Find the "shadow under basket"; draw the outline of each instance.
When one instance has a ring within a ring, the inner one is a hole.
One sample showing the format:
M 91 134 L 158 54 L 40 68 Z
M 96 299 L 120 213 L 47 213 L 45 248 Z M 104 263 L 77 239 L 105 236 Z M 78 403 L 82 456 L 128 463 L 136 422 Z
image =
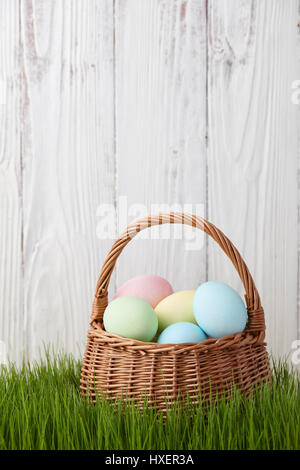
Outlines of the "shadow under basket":
M 271 381 L 269 358 L 266 350 L 264 313 L 259 295 L 251 275 L 244 261 L 238 251 L 226 236 L 212 224 L 198 216 L 180 213 L 170 213 L 150 216 L 139 220 L 129 226 L 113 245 L 102 268 L 96 290 L 87 345 L 82 367 L 81 390 L 83 395 L 94 401 L 103 397 L 111 399 L 133 400 L 139 407 L 147 400 L 148 405 L 155 404 L 156 408 L 164 410 L 175 402 L 204 402 L 220 395 L 229 396 L 234 386 L 248 394 L 255 386 Z M 123 249 L 136 234 L 149 227 L 166 223 L 171 224 L 184 224 L 201 229 L 214 239 L 230 259 L 237 271 L 244 286 L 248 317 L 245 330 L 241 333 L 216 339 L 208 339 L 200 343 L 170 344 L 170 345 L 139 341 L 125 338 L 106 332 L 103 326 L 103 314 L 108 302 L 108 284 L 117 259 Z

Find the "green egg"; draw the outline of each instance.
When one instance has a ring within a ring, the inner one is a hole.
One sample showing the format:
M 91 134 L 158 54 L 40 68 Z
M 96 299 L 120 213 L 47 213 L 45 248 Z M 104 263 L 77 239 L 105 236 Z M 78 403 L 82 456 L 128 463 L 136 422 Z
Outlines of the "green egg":
M 156 314 L 152 307 L 145 301 L 136 297 L 123 296 L 125 297 L 118 297 L 109 303 L 104 313 L 104 318 L 103 318 L 105 330 L 110 333 L 124 337 L 138 340 L 146 342 L 151 341 L 157 333 L 158 321 Z

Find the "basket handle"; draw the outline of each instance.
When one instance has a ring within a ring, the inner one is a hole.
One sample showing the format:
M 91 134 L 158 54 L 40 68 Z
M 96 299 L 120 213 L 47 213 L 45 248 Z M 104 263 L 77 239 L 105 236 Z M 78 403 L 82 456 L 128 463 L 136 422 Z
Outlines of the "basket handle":
M 128 226 L 121 236 L 116 240 L 108 254 L 103 266 L 97 283 L 91 319 L 91 324 L 102 320 L 104 311 L 108 303 L 108 287 L 112 272 L 115 266 L 117 260 L 123 249 L 137 233 L 152 226 L 164 224 L 183 224 L 198 228 L 202 230 L 213 238 L 230 259 L 237 271 L 245 289 L 245 299 L 247 307 L 248 317 L 246 330 L 261 334 L 261 339 L 264 339 L 265 325 L 264 314 L 259 295 L 252 277 L 243 259 L 238 251 L 228 238 L 215 226 L 201 217 L 189 214 L 179 213 L 172 212 L 172 213 L 152 215 L 138 220 Z

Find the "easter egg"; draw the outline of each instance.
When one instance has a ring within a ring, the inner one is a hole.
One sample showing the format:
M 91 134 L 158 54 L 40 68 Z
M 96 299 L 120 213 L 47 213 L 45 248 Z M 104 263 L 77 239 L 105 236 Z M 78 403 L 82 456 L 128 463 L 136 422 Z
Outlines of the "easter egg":
M 163 278 L 159 276 L 153 275 L 142 275 L 133 278 L 125 282 L 117 291 L 114 297 L 117 298 L 123 296 L 132 296 L 140 298 L 144 300 L 150 304 L 154 308 L 164 298 L 168 296 L 173 293 L 173 289 L 169 282 Z
M 123 296 L 111 301 L 105 310 L 103 319 L 104 325 L 106 331 L 126 338 L 130 338 L 142 341 L 151 341 L 154 337 L 157 331 L 158 323 L 157 317 L 152 307 L 145 301 L 136 297 Z
M 157 342 L 161 344 L 168 344 L 191 343 L 204 341 L 206 339 L 207 339 L 205 334 L 201 328 L 193 323 L 187 322 L 178 322 L 171 325 L 164 329 L 158 338 Z
M 165 298 L 156 306 L 155 311 L 157 315 L 158 319 L 158 330 L 161 331 L 171 324 L 179 322 L 191 322 L 196 324 L 195 318 L 193 312 L 193 301 L 195 290 L 184 290 L 172 294 Z
M 245 327 L 247 319 L 247 312 L 244 302 L 238 293 L 232 288 L 224 283 L 215 281 L 210 281 L 200 285 L 196 291 L 193 304 L 195 317 L 198 324 L 208 336 L 215 338 L 235 334 L 243 331 Z

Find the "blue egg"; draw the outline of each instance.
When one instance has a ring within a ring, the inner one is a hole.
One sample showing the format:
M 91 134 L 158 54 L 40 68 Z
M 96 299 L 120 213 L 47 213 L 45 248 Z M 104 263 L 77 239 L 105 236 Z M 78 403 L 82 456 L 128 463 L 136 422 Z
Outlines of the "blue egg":
M 205 340 L 206 336 L 202 329 L 196 325 L 192 323 L 188 322 L 178 322 L 171 325 L 164 329 L 158 338 L 157 342 L 161 344 L 168 344 L 191 343 L 200 342 Z
M 247 311 L 244 302 L 238 293 L 232 288 L 224 283 L 215 281 L 209 281 L 201 285 L 196 291 L 193 302 L 193 306 L 195 318 L 198 324 L 209 337 L 218 338 L 225 336 L 235 334 L 243 331 L 246 325 L 247 317 Z

